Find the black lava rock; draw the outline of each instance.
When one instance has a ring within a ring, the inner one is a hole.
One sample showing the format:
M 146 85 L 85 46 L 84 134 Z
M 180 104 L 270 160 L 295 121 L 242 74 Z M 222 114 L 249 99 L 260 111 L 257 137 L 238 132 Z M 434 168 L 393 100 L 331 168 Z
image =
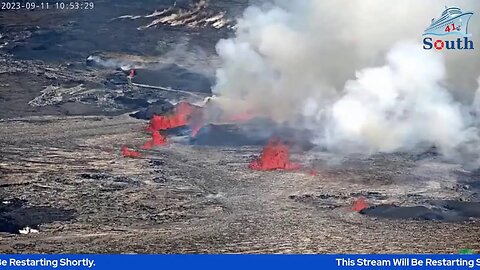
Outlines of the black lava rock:
M 147 108 L 142 109 L 135 113 L 129 115 L 137 119 L 150 120 L 153 116 L 154 115 L 162 115 L 171 112 L 174 108 L 174 106 L 169 102 L 165 100 L 159 100 L 159 101 L 149 104 Z

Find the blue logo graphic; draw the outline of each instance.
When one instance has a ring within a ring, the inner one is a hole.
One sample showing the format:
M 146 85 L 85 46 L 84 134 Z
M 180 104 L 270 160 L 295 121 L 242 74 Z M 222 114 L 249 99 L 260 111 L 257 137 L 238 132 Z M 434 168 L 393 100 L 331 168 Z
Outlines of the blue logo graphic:
M 433 18 L 430 26 L 425 30 L 423 35 L 433 35 L 437 36 L 456 35 L 467 37 L 472 36 L 468 32 L 469 21 L 474 13 L 472 12 L 462 12 L 461 8 L 455 7 L 445 7 L 445 11 L 443 11 L 440 18 L 438 19 Z
M 444 10 L 439 19 L 433 18 L 429 27 L 425 29 L 423 36 L 435 36 L 439 37 L 456 36 L 457 40 L 446 40 L 438 39 L 434 41 L 431 37 L 425 37 L 423 41 L 423 48 L 427 50 L 434 48 L 437 50 L 442 50 L 445 48 L 448 50 L 474 50 L 474 42 L 468 38 L 473 35 L 468 33 L 470 20 L 474 12 L 463 12 L 459 7 L 447 7 L 446 5 Z

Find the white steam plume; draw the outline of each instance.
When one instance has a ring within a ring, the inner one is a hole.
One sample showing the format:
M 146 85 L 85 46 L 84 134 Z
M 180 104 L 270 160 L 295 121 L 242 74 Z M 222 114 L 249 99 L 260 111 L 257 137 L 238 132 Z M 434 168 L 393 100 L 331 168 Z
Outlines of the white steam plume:
M 376 151 L 389 152 L 399 150 L 411 150 L 424 142 L 431 142 L 447 149 L 452 149 L 462 140 L 460 135 L 466 128 L 460 104 L 454 101 L 448 91 L 440 85 L 445 76 L 445 72 L 442 57 L 432 52 L 423 54 L 420 44 L 414 43 L 396 45 L 387 56 L 387 64 L 381 67 L 367 68 L 357 72 L 357 79 L 346 82 L 344 95 L 332 105 L 327 124 L 330 128 L 327 133 L 326 142 L 331 148 L 348 148 L 344 150 Z M 366 149 L 347 149 L 353 146 L 358 147 L 362 146 Z
M 435 146 L 448 157 L 465 159 L 469 162 L 478 160 L 478 154 L 471 152 L 467 146 L 480 145 L 478 130 L 471 114 L 474 95 L 480 70 L 480 57 L 477 50 L 440 52 L 423 50 L 421 43 L 423 30 L 429 25 L 431 17 L 438 17 L 446 5 L 459 5 L 465 11 L 479 12 L 480 2 L 473 0 L 459 2 L 430 0 L 422 1 L 410 0 L 398 2 L 379 0 L 352 1 L 344 0 L 305 0 L 295 1 L 277 0 L 265 5 L 249 7 L 238 22 L 236 37 L 218 42 L 217 51 L 223 62 L 222 67 L 217 70 L 217 83 L 212 92 L 226 100 L 241 100 L 235 106 L 229 101 L 223 109 L 230 112 L 249 110 L 265 115 L 280 122 L 297 120 L 301 116 L 302 124 L 316 132 L 319 144 L 333 150 L 349 153 L 408 151 L 421 147 Z M 480 25 L 474 15 L 469 26 L 475 45 L 479 47 Z

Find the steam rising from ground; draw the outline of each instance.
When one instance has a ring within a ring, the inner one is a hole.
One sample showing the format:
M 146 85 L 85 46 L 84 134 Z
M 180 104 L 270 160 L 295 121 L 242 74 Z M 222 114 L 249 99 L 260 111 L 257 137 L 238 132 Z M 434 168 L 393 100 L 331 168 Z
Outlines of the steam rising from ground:
M 408 151 L 424 142 L 434 142 L 442 147 L 450 149 L 459 143 L 459 136 L 465 128 L 460 105 L 452 100 L 451 95 L 440 85 L 445 76 L 444 64 L 441 57 L 432 53 L 423 53 L 418 44 L 410 43 L 396 45 L 387 55 L 387 62 L 385 66 L 364 69 L 358 72 L 355 80 L 350 80 L 345 84 L 344 95 L 332 105 L 327 124 L 330 128 L 327 133 L 326 143 L 332 147 L 357 146 L 363 146 L 368 148 L 357 150 L 384 151 L 393 151 L 404 148 Z
M 478 51 L 457 51 L 442 52 L 422 50 L 422 31 L 429 25 L 430 19 L 440 15 L 446 5 L 460 4 L 449 1 L 420 1 L 412 0 L 397 2 L 378 0 L 355 1 L 341 0 L 311 0 L 289 1 L 278 0 L 269 4 L 249 7 L 238 22 L 236 37 L 218 42 L 217 51 L 223 62 L 222 67 L 217 70 L 217 84 L 212 91 L 226 104 L 223 109 L 233 113 L 248 110 L 265 115 L 280 122 L 300 123 L 317 134 L 317 143 L 331 150 L 347 153 L 364 153 L 410 151 L 436 146 L 446 157 L 460 159 L 466 163 L 479 163 L 480 142 L 477 128 L 471 112 L 477 110 L 471 107 L 475 91 L 478 87 L 477 79 L 480 74 L 480 59 Z M 476 46 L 480 46 L 477 38 L 480 34 L 480 23 L 474 14 L 469 26 Z M 480 3 L 471 0 L 462 2 L 460 7 L 465 11 L 479 12 Z

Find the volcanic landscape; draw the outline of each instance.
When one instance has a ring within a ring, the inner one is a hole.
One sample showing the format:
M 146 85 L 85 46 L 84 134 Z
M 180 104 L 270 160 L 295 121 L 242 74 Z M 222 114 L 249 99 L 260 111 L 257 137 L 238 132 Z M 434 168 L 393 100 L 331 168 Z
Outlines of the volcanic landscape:
M 97 0 L 93 10 L 70 10 L 0 11 L 0 253 L 368 253 L 456 253 L 461 249 L 480 250 L 480 172 L 442 159 L 436 152 L 375 154 L 370 156 L 339 155 L 317 147 L 310 142 L 308 132 L 289 126 L 282 126 L 248 112 L 205 123 L 203 116 L 204 109 L 215 105 L 214 99 L 209 99 L 219 61 L 214 48 L 218 40 L 233 35 L 235 21 L 251 1 L 246 0 L 155 1 Z

